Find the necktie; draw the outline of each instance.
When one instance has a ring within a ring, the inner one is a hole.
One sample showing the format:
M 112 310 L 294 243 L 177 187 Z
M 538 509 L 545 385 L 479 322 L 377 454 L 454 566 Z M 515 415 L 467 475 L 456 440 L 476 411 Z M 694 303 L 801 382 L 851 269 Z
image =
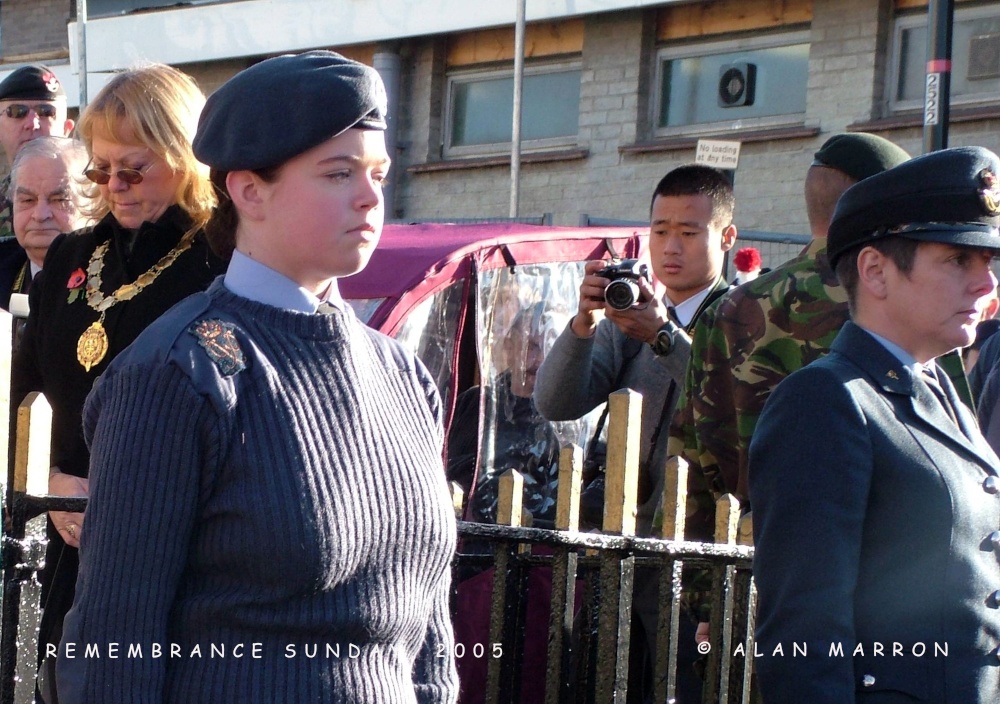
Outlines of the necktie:
M 956 424 L 958 424 L 958 420 L 956 411 L 943 389 L 938 379 L 935 369 L 929 366 L 923 368 L 922 377 L 924 381 L 939 401 L 947 413 Z
M 676 324 L 680 327 L 683 327 L 680 322 L 677 316 L 675 307 L 671 306 L 667 306 L 667 310 L 669 318 Z
M 320 315 L 329 315 L 338 312 L 338 308 L 332 305 L 328 301 L 323 301 L 318 305 L 316 313 Z

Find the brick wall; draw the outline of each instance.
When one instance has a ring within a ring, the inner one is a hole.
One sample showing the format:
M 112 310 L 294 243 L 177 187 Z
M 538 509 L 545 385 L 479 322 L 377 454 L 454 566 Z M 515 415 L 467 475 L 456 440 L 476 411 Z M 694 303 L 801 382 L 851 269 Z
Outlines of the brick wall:
M 31 60 L 35 57 L 51 58 L 68 56 L 68 44 L 67 25 L 70 5 L 68 0 L 4 0 L 0 5 L 0 53 L 4 61 Z
M 649 110 L 656 45 L 650 23 L 655 21 L 655 11 L 632 11 L 586 17 L 578 143 L 588 153 L 585 159 L 522 165 L 521 215 L 554 214 L 556 224 L 575 225 L 583 213 L 606 218 L 645 219 L 650 193 L 657 180 L 670 169 L 694 159 L 694 148 L 675 151 L 623 152 L 618 148 L 650 140 Z M 820 132 L 815 136 L 744 143 L 736 179 L 738 228 L 802 234 L 809 233 L 802 192 L 803 179 L 813 154 L 826 139 L 852 125 L 885 116 L 883 95 L 892 23 L 892 0 L 830 0 L 813 4 L 808 92 L 805 125 Z M 510 175 L 507 165 L 486 168 L 400 175 L 407 183 L 396 203 L 407 219 L 480 216 L 507 217 Z M 996 119 L 953 124 L 949 145 L 977 144 L 1000 150 Z M 421 163 L 425 147 L 433 155 L 441 135 L 431 144 L 422 141 L 428 122 L 436 123 L 417 100 L 409 134 L 400 138 L 420 147 L 407 155 L 406 163 Z M 880 132 L 914 154 L 922 152 L 920 127 L 884 129 Z M 426 62 L 410 77 L 422 85 L 429 84 L 430 64 Z

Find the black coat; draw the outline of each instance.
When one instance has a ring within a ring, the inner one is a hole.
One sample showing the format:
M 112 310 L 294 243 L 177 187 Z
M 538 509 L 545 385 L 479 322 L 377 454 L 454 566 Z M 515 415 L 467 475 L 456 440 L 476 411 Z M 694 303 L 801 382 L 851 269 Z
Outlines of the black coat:
M 29 391 L 43 392 L 53 411 L 51 464 L 66 473 L 86 477 L 89 469 L 89 452 L 83 437 L 81 417 L 85 399 L 98 376 L 150 323 L 187 296 L 205 289 L 216 276 L 224 272 L 225 264 L 211 253 L 202 232 L 198 234 L 190 247 L 133 299 L 116 304 L 107 311 L 103 324 L 109 339 L 109 349 L 103 360 L 87 372 L 77 359 L 77 343 L 81 333 L 100 317 L 81 294 L 70 304 L 68 283 L 76 270 L 86 271 L 94 250 L 104 242 L 112 241 L 104 259 L 101 289 L 106 295 L 133 281 L 170 252 L 190 227 L 190 220 L 181 208 L 172 205 L 156 223 L 144 223 L 136 233 L 121 228 L 110 214 L 93 227 L 56 238 L 50 247 L 42 270 L 29 293 L 30 313 L 27 326 L 13 364 L 12 401 L 17 405 Z M 41 638 L 46 643 L 71 604 L 78 563 L 76 549 L 68 548 L 50 524 L 46 568 L 42 575 L 46 601 Z
M 109 349 L 103 360 L 87 372 L 77 359 L 77 342 L 81 334 L 100 317 L 81 294 L 70 304 L 68 282 L 75 271 L 85 270 L 97 245 L 113 240 L 104 260 L 102 291 L 108 295 L 123 284 L 132 282 L 173 249 L 191 224 L 179 206 L 168 209 L 156 224 L 144 223 L 134 238 L 109 214 L 94 227 L 58 237 L 50 247 L 43 270 L 33 286 L 29 299 L 31 310 L 22 346 L 14 360 L 12 396 L 17 403 L 29 391 L 42 391 L 53 408 L 52 464 L 73 475 L 87 476 L 89 455 L 83 439 L 81 416 L 83 403 L 94 382 L 116 355 L 130 344 L 146 327 L 176 303 L 191 294 L 206 289 L 213 279 L 224 271 L 224 264 L 212 255 L 202 234 L 197 235 L 192 246 L 137 296 L 108 309 L 103 325 L 109 338 Z
M 28 262 L 27 254 L 14 237 L 0 240 L 0 309 L 9 310 L 10 297 L 14 290 L 14 286 Z M 17 292 L 21 292 L 25 286 L 20 286 Z M 30 277 L 30 269 L 25 275 Z
M 834 341 L 830 355 L 787 377 L 769 398 L 751 441 L 749 474 L 755 541 L 754 575 L 758 585 L 757 670 L 763 698 L 769 704 L 846 704 L 850 702 L 965 704 L 1000 702 L 1000 611 L 994 591 L 1000 588 L 1000 462 L 979 432 L 974 419 L 940 369 L 938 375 L 958 414 L 957 426 L 929 388 L 867 332 L 848 322 Z M 807 643 L 806 655 L 793 656 L 794 643 Z M 773 656 L 778 643 L 784 655 Z M 843 655 L 830 651 L 840 645 Z

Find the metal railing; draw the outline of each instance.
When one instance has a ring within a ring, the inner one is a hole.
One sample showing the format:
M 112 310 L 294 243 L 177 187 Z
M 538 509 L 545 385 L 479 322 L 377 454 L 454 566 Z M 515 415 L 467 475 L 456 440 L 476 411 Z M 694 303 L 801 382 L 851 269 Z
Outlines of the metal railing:
M 707 655 L 701 702 L 734 703 L 751 702 L 752 639 L 755 596 L 751 576 L 750 522 L 740 519 L 740 504 L 728 494 L 717 501 L 714 544 L 683 541 L 687 502 L 687 470 L 684 461 L 671 457 L 665 468 L 662 523 L 655 538 L 635 536 L 636 494 L 638 479 L 638 433 L 642 398 L 632 391 L 613 393 L 609 400 L 608 454 L 603 532 L 579 532 L 579 502 L 582 472 L 582 451 L 573 445 L 562 449 L 554 530 L 530 528 L 530 515 L 521 508 L 522 478 L 512 469 L 500 478 L 497 525 L 459 523 L 460 536 L 492 545 L 493 584 L 489 644 L 499 644 L 504 657 L 489 660 L 485 704 L 521 702 L 520 661 L 525 631 L 526 571 L 540 567 L 552 570 L 545 690 L 545 702 L 624 702 L 629 680 L 630 628 L 636 567 L 653 568 L 658 575 L 659 613 L 653 672 L 653 702 L 670 702 L 676 693 L 680 620 L 687 617 L 682 611 L 683 569 L 699 568 L 710 577 L 711 613 L 709 642 L 698 650 Z M 476 556 L 459 554 L 457 564 L 475 561 Z M 460 490 L 453 488 L 457 509 L 462 505 Z M 577 600 L 581 581 L 584 595 Z

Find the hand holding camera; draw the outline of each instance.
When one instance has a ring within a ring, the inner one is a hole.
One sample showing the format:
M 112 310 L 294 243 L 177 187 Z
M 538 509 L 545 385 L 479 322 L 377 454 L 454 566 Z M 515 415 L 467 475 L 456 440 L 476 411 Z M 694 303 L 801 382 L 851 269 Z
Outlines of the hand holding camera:
M 572 329 L 579 338 L 592 336 L 600 318 L 600 310 L 628 336 L 644 342 L 652 342 L 659 330 L 669 319 L 665 305 L 655 294 L 647 265 L 634 258 L 614 262 L 600 260 L 588 262 L 585 266 L 585 275 L 581 284 L 579 310 L 572 322 Z
M 647 265 L 635 259 L 626 259 L 616 263 L 610 264 L 594 273 L 598 276 L 607 279 L 608 282 L 604 291 L 604 298 L 607 306 L 619 311 L 627 310 L 640 301 L 641 297 L 640 281 L 650 282 Z

